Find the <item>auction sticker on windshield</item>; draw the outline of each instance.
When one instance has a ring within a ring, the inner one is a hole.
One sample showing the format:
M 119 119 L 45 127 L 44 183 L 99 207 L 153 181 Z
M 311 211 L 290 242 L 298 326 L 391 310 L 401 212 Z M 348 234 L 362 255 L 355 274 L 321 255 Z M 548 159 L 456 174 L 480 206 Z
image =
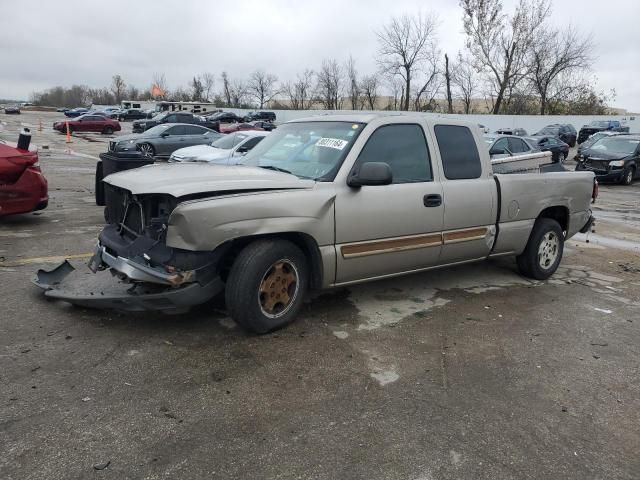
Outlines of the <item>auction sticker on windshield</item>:
M 321 138 L 316 142 L 316 146 L 332 148 L 339 150 L 343 150 L 347 145 L 348 141 L 340 139 L 330 138 Z

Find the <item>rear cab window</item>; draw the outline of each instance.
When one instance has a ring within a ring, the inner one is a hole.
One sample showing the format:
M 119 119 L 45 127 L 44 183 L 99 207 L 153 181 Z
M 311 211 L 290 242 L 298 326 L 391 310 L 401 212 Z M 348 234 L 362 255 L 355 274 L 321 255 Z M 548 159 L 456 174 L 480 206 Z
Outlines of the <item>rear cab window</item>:
M 449 125 L 435 125 L 434 130 L 443 166 L 444 175 L 448 180 L 469 179 L 479 178 L 482 173 L 482 166 L 476 142 L 472 133 L 469 128 L 465 126 Z

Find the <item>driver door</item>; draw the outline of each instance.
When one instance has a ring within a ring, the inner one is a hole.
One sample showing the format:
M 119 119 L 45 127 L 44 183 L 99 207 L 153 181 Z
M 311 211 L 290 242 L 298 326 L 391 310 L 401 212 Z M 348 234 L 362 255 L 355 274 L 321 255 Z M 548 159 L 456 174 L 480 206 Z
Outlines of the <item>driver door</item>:
M 345 283 L 422 269 L 437 264 L 442 245 L 441 234 L 444 216 L 441 186 L 432 167 L 430 155 L 424 131 L 421 125 L 413 123 L 383 125 L 371 134 L 352 168 L 356 171 L 364 162 L 385 162 L 392 168 L 393 180 L 390 185 L 364 186 L 357 188 L 340 188 L 336 198 L 335 217 L 337 261 L 336 283 Z

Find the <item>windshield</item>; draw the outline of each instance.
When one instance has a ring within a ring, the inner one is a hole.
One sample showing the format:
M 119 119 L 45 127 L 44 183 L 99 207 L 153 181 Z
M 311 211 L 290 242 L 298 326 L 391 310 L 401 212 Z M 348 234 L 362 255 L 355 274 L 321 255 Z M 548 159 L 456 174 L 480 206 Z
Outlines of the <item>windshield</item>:
M 605 133 L 601 132 L 597 132 L 589 137 L 585 142 L 586 143 L 590 144 L 590 145 L 595 143 L 598 140 L 604 137 L 610 136 Z
M 228 134 L 218 139 L 211 143 L 213 147 L 226 150 L 230 150 L 246 138 L 249 136 L 244 133 L 231 133 L 233 134 Z
M 302 178 L 309 178 L 321 181 L 332 181 L 350 149 L 364 126 L 362 123 L 342 122 L 328 122 L 318 121 L 293 123 L 283 125 L 269 135 L 246 155 L 241 163 L 245 165 L 258 166 L 267 168 L 271 167 L 284 170 Z
M 635 152 L 640 140 L 626 138 L 610 137 L 608 138 L 604 138 L 598 141 L 593 145 L 592 149 L 597 151 L 615 154 L 622 154 L 629 155 Z
M 144 134 L 145 136 L 149 135 L 150 136 L 159 135 L 164 131 L 169 128 L 173 126 L 173 124 L 162 124 L 153 127 L 145 131 Z
M 590 126 L 598 128 L 608 128 L 609 126 L 609 122 L 605 121 L 594 121 L 590 123 Z

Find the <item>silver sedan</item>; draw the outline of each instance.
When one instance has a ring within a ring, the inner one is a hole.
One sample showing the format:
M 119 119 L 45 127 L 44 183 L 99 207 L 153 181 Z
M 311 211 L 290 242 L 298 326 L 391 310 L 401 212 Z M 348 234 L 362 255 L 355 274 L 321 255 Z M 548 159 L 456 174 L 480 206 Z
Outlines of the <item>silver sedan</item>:
M 129 152 L 140 151 L 146 157 L 167 158 L 177 149 L 198 145 L 209 144 L 223 135 L 198 125 L 172 123 L 159 125 L 139 134 L 135 134 L 118 137 L 109 143 L 109 151 L 116 154 Z

